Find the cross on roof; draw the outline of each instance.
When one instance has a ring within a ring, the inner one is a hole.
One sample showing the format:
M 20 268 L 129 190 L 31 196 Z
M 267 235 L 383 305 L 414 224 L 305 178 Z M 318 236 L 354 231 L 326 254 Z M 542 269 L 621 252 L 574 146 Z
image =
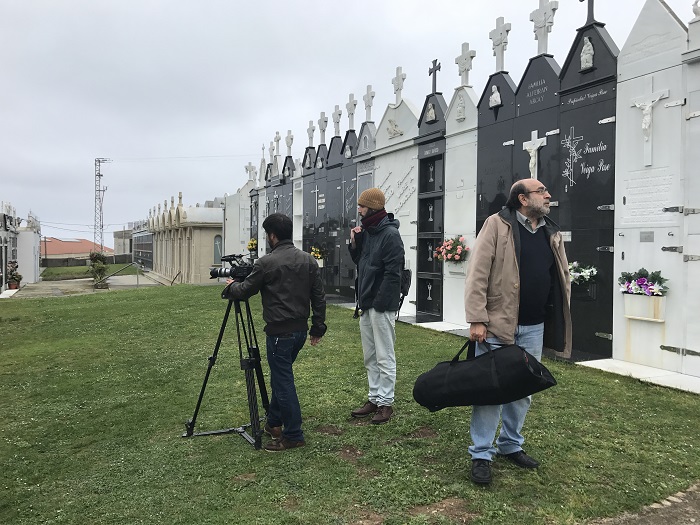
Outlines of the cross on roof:
M 588 16 L 587 20 L 586 25 L 589 25 L 595 22 L 594 13 L 594 0 L 588 0 Z M 580 0 L 582 2 L 586 0 Z
M 504 55 L 507 48 L 508 40 L 508 33 L 511 29 L 511 23 L 504 23 L 504 17 L 499 17 L 496 21 L 496 28 L 489 33 L 489 37 L 493 43 L 494 56 L 496 56 L 496 68 L 497 72 L 504 71 Z
M 406 77 L 406 73 L 402 73 L 402 69 L 400 66 L 396 68 L 396 77 L 392 78 L 392 83 L 394 87 L 394 92 L 396 95 L 396 101 L 395 105 L 398 106 L 401 101 L 401 92 L 403 88 L 403 84 Z
M 272 141 L 271 140 L 269 149 L 270 161 L 270 165 L 273 161 L 274 155 L 275 150 L 274 141 Z
M 309 120 L 309 127 L 307 128 L 307 132 L 309 140 L 309 147 L 313 147 L 313 142 L 314 132 L 316 128 L 313 124 L 313 120 Z
M 371 121 L 371 108 L 373 103 L 373 99 L 375 95 L 375 93 L 372 89 L 371 85 L 368 84 L 366 94 L 362 97 L 365 104 L 366 116 L 366 121 L 369 122 Z
M 342 113 L 343 112 L 339 109 L 339 105 L 335 105 L 335 110 L 332 115 L 334 124 L 334 128 L 335 136 L 340 136 L 340 120 Z
M 436 85 L 437 75 L 437 71 L 441 71 L 441 66 L 435 58 L 432 62 L 432 67 L 429 68 L 429 76 L 432 76 L 432 92 L 434 95 L 437 91 Z
M 320 144 L 325 144 L 325 132 L 327 127 L 328 119 L 325 114 L 325 112 L 321 112 L 319 121 L 318 122 L 320 133 Z
M 291 149 L 293 142 L 293 138 L 294 138 L 292 133 L 291 130 L 288 130 L 287 137 L 286 135 L 285 141 L 287 148 L 287 156 L 291 158 Z
M 534 28 L 535 38 L 538 42 L 538 54 L 543 54 L 547 53 L 548 41 L 548 35 L 551 31 L 554 22 L 553 21 L 555 13 L 558 8 L 558 1 L 539 0 L 539 8 L 531 12 L 530 19 L 534 24 Z
M 275 143 L 275 155 L 279 156 L 279 143 L 281 139 L 281 137 L 278 131 L 277 130 L 274 138 L 275 139 L 273 139 Z
M 473 59 L 476 55 L 476 51 L 470 49 L 469 43 L 464 43 L 462 43 L 462 52 L 459 56 L 455 58 L 455 62 L 458 66 L 458 71 L 461 77 L 462 86 L 469 86 L 469 72 L 472 68 L 472 63 Z
M 357 105 L 357 100 L 354 99 L 354 94 L 350 93 L 349 96 L 349 100 L 347 104 L 346 103 L 346 108 L 348 113 L 349 123 L 349 129 L 354 130 L 354 119 L 355 109 Z
M 248 175 L 250 181 L 254 180 L 255 174 L 255 168 L 250 161 L 245 167 L 245 169 Z

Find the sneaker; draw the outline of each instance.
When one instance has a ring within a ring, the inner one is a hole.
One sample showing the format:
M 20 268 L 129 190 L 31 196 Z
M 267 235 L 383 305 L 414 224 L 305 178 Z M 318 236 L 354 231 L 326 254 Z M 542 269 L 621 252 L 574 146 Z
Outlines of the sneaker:
M 351 416 L 354 418 L 362 418 L 370 415 L 376 412 L 378 408 L 377 405 L 369 401 L 368 401 L 361 407 L 356 409 L 351 412 Z
M 305 441 L 291 441 L 284 437 L 278 440 L 275 440 L 263 446 L 265 450 L 271 452 L 277 452 L 284 451 L 290 449 L 302 447 L 305 445 Z
M 371 420 L 371 424 L 383 424 L 388 422 L 391 418 L 393 414 L 393 408 L 390 406 L 379 406 L 376 413 Z
M 490 461 L 481 459 L 476 459 L 472 461 L 470 477 L 473 482 L 478 484 L 485 485 L 490 484 L 492 480 L 492 470 Z
M 276 440 L 282 438 L 282 426 L 271 426 L 267 423 L 265 423 L 263 430 L 265 434 L 269 435 L 271 438 Z
M 533 458 L 529 456 L 522 450 L 509 454 L 498 454 L 499 456 L 504 457 L 508 459 L 518 466 L 522 468 L 526 468 L 533 469 L 539 467 L 539 462 Z

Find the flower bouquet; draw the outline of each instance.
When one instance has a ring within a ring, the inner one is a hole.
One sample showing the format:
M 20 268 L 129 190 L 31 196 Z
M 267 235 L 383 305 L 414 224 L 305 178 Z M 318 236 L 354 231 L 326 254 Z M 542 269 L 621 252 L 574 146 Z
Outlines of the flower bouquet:
M 311 254 L 314 258 L 318 260 L 322 260 L 325 258 L 325 254 L 322 248 L 321 248 L 317 246 L 313 246 L 311 249 Z
M 440 261 L 455 262 L 460 262 L 466 259 L 469 249 L 465 243 L 465 236 L 458 235 L 453 238 L 445 241 L 439 246 L 436 249 L 433 256 Z
M 252 238 L 247 242 L 247 247 L 248 251 L 252 252 L 256 251 L 258 246 L 258 242 L 256 238 Z
M 641 268 L 635 272 L 623 272 L 617 281 L 621 286 L 620 291 L 625 294 L 655 296 L 664 296 L 668 290 L 664 283 L 668 280 L 661 276 L 659 271 L 650 272 L 643 268 Z
M 578 261 L 569 263 L 569 270 L 571 283 L 578 285 L 587 284 L 594 281 L 598 272 L 596 267 L 591 265 L 587 266 L 581 265 Z

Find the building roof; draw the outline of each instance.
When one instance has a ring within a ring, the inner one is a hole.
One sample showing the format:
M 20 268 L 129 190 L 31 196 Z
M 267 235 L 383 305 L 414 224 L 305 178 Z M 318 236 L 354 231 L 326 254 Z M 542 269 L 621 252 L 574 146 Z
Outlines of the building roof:
M 43 256 L 47 256 L 85 254 L 87 256 L 91 252 L 96 251 L 100 251 L 100 247 L 92 242 L 85 239 L 60 239 L 53 237 L 43 237 L 41 241 L 40 251 Z M 104 253 L 110 255 L 114 253 L 113 248 L 103 247 Z

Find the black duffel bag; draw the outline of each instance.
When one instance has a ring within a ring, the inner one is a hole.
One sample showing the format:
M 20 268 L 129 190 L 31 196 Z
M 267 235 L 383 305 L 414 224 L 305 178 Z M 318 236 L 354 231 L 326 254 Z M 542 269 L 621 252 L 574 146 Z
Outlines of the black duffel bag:
M 419 376 L 414 384 L 413 395 L 416 402 L 433 412 L 448 407 L 478 405 L 497 405 L 509 403 L 558 384 L 547 368 L 520 346 L 513 344 L 494 348 L 484 341 L 487 351 L 475 358 L 475 342 L 468 340 L 452 360 L 438 363 L 435 367 Z M 467 359 L 460 361 L 459 357 L 469 345 Z

